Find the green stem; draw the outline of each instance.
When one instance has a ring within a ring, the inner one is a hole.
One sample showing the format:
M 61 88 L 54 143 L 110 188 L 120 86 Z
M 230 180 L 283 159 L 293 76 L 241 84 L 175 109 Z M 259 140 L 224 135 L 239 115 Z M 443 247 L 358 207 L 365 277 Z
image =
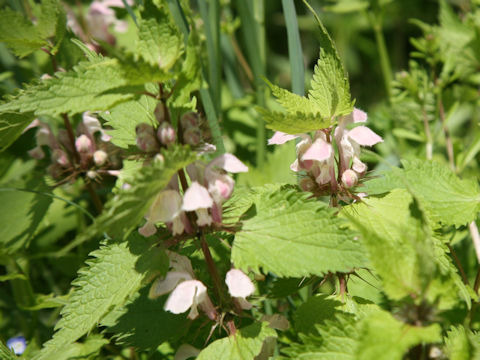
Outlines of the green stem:
M 385 90 L 389 101 L 391 97 L 391 83 L 393 78 L 390 60 L 386 46 L 385 39 L 383 33 L 382 22 L 382 18 L 379 13 L 369 12 L 369 16 L 371 25 L 374 31 L 377 48 L 378 53 L 380 58 L 380 63 L 384 84 Z

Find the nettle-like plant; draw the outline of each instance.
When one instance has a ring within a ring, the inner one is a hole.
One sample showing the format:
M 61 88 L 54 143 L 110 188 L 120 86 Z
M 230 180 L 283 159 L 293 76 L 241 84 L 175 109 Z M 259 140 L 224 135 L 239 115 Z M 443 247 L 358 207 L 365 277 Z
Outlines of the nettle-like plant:
M 347 75 L 333 42 L 314 10 L 305 2 L 317 21 L 321 49 L 307 96 L 295 94 L 265 80 L 278 104 L 266 107 L 262 85 L 255 84 L 261 148 L 265 145 L 263 122 L 276 133 L 267 141 L 271 146 L 296 141 L 296 158 L 290 167 L 299 184 L 271 183 L 256 187 L 235 186 L 234 174 L 250 170 L 238 157 L 226 152 L 218 119 L 221 112 L 221 73 L 215 51 L 220 46 L 219 1 L 198 1 L 202 22 L 187 1 L 99 1 L 74 7 L 52 0 L 24 1 L 25 15 L 7 8 L 0 12 L 0 39 L 15 55 L 40 60 L 44 74 L 10 95 L 0 105 L 0 145 L 3 151 L 0 195 L 2 228 L 0 261 L 6 271 L 0 278 L 11 286 L 0 303 L 2 313 L 0 353 L 3 358 L 47 359 L 226 359 L 479 359 L 478 274 L 472 287 L 453 246 L 463 241 L 472 253 L 470 237 L 480 254 L 480 239 L 475 222 L 480 206 L 478 181 L 458 178 L 442 95 L 453 84 L 478 87 L 478 77 L 471 70 L 478 56 L 479 10 L 461 19 L 442 1 L 442 29 L 452 26 L 472 57 L 463 60 L 461 73 L 450 55 L 458 42 L 432 44 L 432 35 L 443 31 L 423 24 L 427 39 L 415 43 L 434 71 L 431 76 L 412 63 L 411 72 L 398 74 L 390 104 L 393 114 L 414 108 L 426 136 L 396 130 L 395 136 L 418 141 L 426 155 L 403 160 L 401 168 L 390 166 L 381 173 L 373 173 L 364 157 L 362 148 L 381 144 L 380 153 L 384 154 L 394 142 L 390 133 L 379 135 L 365 125 L 368 113 L 354 106 Z M 254 26 L 253 2 L 236 4 L 245 26 Z M 430 159 L 444 144 L 451 166 Z M 464 169 L 477 156 L 479 141 L 460 161 Z M 385 3 L 358 1 L 358 9 L 377 9 Z M 431 122 L 436 121 L 435 100 L 438 105 L 438 134 L 432 135 Z M 255 77 L 266 71 L 254 65 Z M 46 283 L 52 294 L 41 294 Z M 17 148 L 29 150 L 13 156 Z M 433 144 L 443 134 L 441 145 Z

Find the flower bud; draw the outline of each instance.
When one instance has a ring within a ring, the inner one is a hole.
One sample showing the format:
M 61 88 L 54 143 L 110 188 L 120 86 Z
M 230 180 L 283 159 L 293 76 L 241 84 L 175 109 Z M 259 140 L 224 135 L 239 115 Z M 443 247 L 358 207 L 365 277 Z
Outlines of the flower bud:
M 97 150 L 93 155 L 94 162 L 97 166 L 101 166 L 104 165 L 108 157 L 107 153 L 106 152 L 102 150 Z
M 91 140 L 86 135 L 82 134 L 77 138 L 75 142 L 75 146 L 78 152 L 83 153 L 87 153 L 92 151 L 93 149 L 93 145 Z
M 33 158 L 38 160 L 43 159 L 45 155 L 43 151 L 40 146 L 38 146 L 28 151 L 28 154 Z
M 58 164 L 63 167 L 67 167 L 69 165 L 69 161 L 67 155 L 63 150 L 59 149 L 55 149 L 52 153 L 52 159 L 54 163 Z
M 197 128 L 188 128 L 184 133 L 184 142 L 187 144 L 192 145 L 194 146 L 199 144 L 201 140 L 201 133 L 199 129 Z
M 139 149 L 145 152 L 150 152 L 159 151 L 159 146 L 155 134 L 155 132 L 152 126 L 144 123 L 137 125 L 136 132 L 137 136 L 136 143 Z
M 187 113 L 182 116 L 180 121 L 181 121 L 182 128 L 185 130 L 193 127 L 194 128 L 199 127 L 198 114 L 193 112 L 188 112 L 190 113 Z
M 88 178 L 93 179 L 95 179 L 97 177 L 97 173 L 95 171 L 91 170 L 88 170 L 86 174 Z
M 343 185 L 347 188 L 350 188 L 356 185 L 358 178 L 357 174 L 352 170 L 348 169 L 342 174 L 342 181 Z
M 167 122 L 163 122 L 158 129 L 157 134 L 157 136 L 161 143 L 165 145 L 169 145 L 175 142 L 176 136 L 174 128 L 168 123 Z

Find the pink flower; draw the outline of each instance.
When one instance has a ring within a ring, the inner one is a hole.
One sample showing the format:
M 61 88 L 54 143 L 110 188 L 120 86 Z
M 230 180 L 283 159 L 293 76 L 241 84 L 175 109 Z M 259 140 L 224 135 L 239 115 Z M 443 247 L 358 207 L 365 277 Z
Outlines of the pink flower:
M 196 181 L 194 181 L 187 190 L 184 195 L 182 210 L 187 211 L 195 211 L 197 215 L 197 224 L 200 226 L 208 226 L 212 224 L 212 219 L 207 210 L 213 205 L 213 201 L 207 189 Z
M 362 125 L 356 127 L 351 130 L 346 129 L 347 125 L 355 123 L 364 123 L 367 119 L 367 114 L 361 110 L 355 108 L 352 113 L 340 118 L 335 133 L 335 140 L 339 154 L 339 170 L 342 181 L 345 187 L 350 187 L 357 183 L 358 179 L 358 175 L 363 175 L 367 169 L 366 165 L 360 160 L 360 146 L 372 146 L 384 140 L 367 127 Z M 327 184 L 336 178 L 335 163 L 335 155 L 331 144 L 327 139 L 324 131 L 317 131 L 312 139 L 308 134 L 299 134 L 293 135 L 280 132 L 276 132 L 268 142 L 270 144 L 281 144 L 299 138 L 303 139 L 296 145 L 297 153 L 297 159 L 290 167 L 294 172 L 304 171 L 320 185 Z M 305 189 L 313 190 L 313 184 L 309 180 L 304 180 L 301 185 Z M 350 172 L 343 176 L 344 173 L 351 168 L 356 173 L 355 176 Z
M 172 252 L 168 252 L 171 269 L 164 278 L 160 278 L 154 281 L 150 289 L 149 297 L 153 299 L 168 293 L 171 293 L 164 306 L 165 310 L 177 314 L 183 313 L 190 309 L 189 318 L 194 320 L 198 315 L 197 305 L 212 319 L 216 319 L 216 312 L 207 293 L 207 289 L 203 283 L 194 279 L 194 275 L 190 260 L 186 257 Z

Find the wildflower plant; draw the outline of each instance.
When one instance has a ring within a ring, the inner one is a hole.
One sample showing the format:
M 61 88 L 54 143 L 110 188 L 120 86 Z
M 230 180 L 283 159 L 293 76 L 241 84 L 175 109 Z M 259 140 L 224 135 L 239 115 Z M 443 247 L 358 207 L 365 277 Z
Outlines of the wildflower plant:
M 0 105 L 0 241 L 1 287 L 0 357 L 34 359 L 228 359 L 478 359 L 480 322 L 478 306 L 480 243 L 476 221 L 480 207 L 480 188 L 474 178 L 479 149 L 478 138 L 464 151 L 451 123 L 467 123 L 474 129 L 478 103 L 476 67 L 479 3 L 471 1 L 472 13 L 459 18 L 446 2 L 440 1 L 441 24 L 437 27 L 418 23 L 427 36 L 413 43 L 432 70 L 431 74 L 416 63 L 391 81 L 384 47 L 381 57 L 387 99 L 375 107 L 353 99 L 346 70 L 333 41 L 314 9 L 304 0 L 301 8 L 314 19 L 320 47 L 306 96 L 303 90 L 303 58 L 301 51 L 294 0 L 282 0 L 288 32 L 294 92 L 275 84 L 274 76 L 267 78 L 264 38 L 264 1 L 134 1 L 96 0 L 88 4 L 43 0 L 0 9 L 0 54 L 17 55 L 28 83 L 20 85 L 12 72 L 0 73 L 3 99 Z M 380 15 L 389 1 L 338 1 L 324 8 L 339 12 L 361 11 L 370 19 L 382 50 Z M 445 33 L 457 38 L 466 49 L 459 64 L 449 57 L 458 46 L 450 37 L 445 45 L 435 37 Z M 406 129 L 387 128 L 397 114 Z M 289 183 L 279 183 L 273 174 L 285 173 Z M 259 178 L 270 181 L 247 186 Z M 401 116 L 413 108 L 414 117 Z

